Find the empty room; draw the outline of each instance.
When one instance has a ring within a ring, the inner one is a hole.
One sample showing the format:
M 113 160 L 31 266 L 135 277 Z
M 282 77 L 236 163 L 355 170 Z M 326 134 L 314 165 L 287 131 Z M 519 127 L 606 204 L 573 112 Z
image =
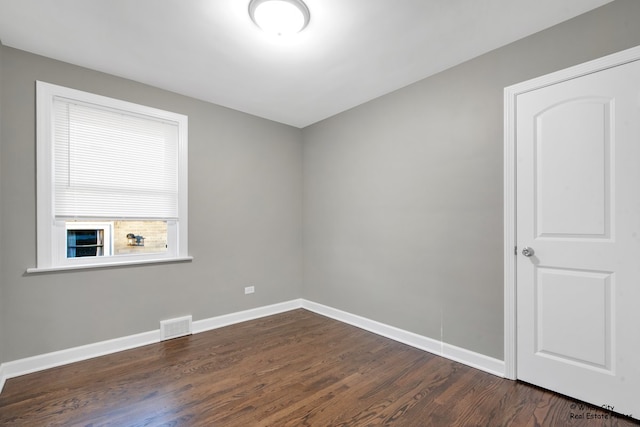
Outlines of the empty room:
M 0 426 L 631 426 L 640 424 L 640 236 L 640 0 L 0 0 Z

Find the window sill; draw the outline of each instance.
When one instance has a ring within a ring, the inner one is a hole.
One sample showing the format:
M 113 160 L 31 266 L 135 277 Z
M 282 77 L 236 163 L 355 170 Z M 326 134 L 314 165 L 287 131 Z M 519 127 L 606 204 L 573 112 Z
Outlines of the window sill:
M 80 270 L 104 268 L 108 268 L 127 267 L 139 265 L 169 263 L 175 263 L 190 262 L 194 259 L 191 255 L 184 257 L 149 259 L 145 260 L 121 261 L 106 263 L 86 264 L 80 265 L 47 267 L 41 268 L 36 267 L 28 268 L 26 271 L 27 274 L 34 274 L 54 272 L 74 270 Z

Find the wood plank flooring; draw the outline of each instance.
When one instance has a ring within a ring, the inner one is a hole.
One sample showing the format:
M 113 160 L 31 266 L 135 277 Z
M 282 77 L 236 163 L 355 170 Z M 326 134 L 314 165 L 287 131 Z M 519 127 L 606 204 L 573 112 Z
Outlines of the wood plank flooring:
M 304 310 L 285 313 L 89 360 L 8 380 L 0 397 L 0 426 L 7 426 L 278 426 L 569 426 L 627 426 L 638 425 L 632 420 L 526 384 L 502 379 Z

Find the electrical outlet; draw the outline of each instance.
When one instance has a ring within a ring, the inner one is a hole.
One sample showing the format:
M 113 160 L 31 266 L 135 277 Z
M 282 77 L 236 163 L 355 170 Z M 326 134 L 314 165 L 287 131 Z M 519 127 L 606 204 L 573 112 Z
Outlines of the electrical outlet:
M 255 287 L 253 286 L 249 286 L 244 288 L 244 293 L 247 294 L 251 294 L 255 292 Z

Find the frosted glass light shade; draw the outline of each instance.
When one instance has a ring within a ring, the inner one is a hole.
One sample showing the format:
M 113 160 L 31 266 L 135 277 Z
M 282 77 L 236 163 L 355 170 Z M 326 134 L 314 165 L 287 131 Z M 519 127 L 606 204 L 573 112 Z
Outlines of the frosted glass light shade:
M 282 36 L 294 34 L 299 32 L 307 26 L 310 16 L 307 6 L 300 0 L 251 0 L 249 7 L 249 13 L 251 18 L 257 26 L 267 33 Z

